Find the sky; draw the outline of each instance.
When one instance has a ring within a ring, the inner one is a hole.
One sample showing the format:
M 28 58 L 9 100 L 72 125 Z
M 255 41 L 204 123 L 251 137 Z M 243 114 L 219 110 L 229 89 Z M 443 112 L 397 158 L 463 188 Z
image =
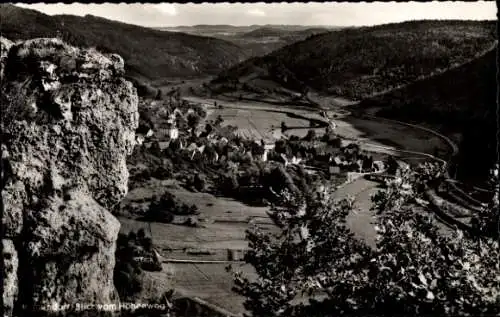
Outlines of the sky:
M 152 27 L 206 24 L 252 25 L 259 24 L 317 25 L 336 26 L 352 26 L 373 25 L 411 20 L 434 19 L 446 19 L 475 20 L 496 19 L 497 10 L 495 1 L 461 2 L 451 2 L 429 2 L 425 3 L 413 2 L 389 3 L 385 2 L 359 3 L 311 3 L 229 3 L 177 4 L 173 3 L 153 4 L 113 4 L 109 3 L 101 4 L 84 4 L 80 3 L 66 4 L 16 4 L 23 7 L 34 9 L 50 15 L 59 14 L 85 15 L 89 14 L 132 24 Z

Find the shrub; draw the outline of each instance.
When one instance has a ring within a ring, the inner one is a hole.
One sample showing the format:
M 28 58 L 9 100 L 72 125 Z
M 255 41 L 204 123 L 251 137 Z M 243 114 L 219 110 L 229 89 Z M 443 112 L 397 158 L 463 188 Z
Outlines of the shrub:
M 168 169 L 170 168 L 167 166 L 159 166 L 151 176 L 152 176 L 158 179 L 168 179 L 172 177 L 172 169 Z
M 194 176 L 193 184 L 194 188 L 199 191 L 204 191 L 206 187 L 206 177 L 204 174 L 198 173 Z
M 281 122 L 281 131 L 284 132 L 288 129 L 286 124 L 284 123 L 286 122 Z
M 140 240 L 145 238 L 145 232 L 144 228 L 140 228 L 137 232 L 137 239 L 139 239 Z
M 311 129 L 310 131 L 309 129 L 306 135 L 303 139 L 306 141 L 312 141 L 316 139 L 316 131 Z
M 234 197 L 238 193 L 239 185 L 238 177 L 233 173 L 229 172 L 224 175 L 219 177 L 218 184 L 218 188 L 221 192 L 221 193 L 230 197 Z
M 164 202 L 154 199 L 150 204 L 150 206 L 148 210 L 145 215 L 145 218 L 151 221 L 155 221 L 160 222 L 169 223 L 173 221 L 174 217 L 173 213 L 169 210 L 166 207 L 163 203 L 165 203 Z
M 142 283 L 143 273 L 141 268 L 134 260 L 134 254 L 137 247 L 135 243 L 136 243 L 137 236 L 134 232 L 130 232 L 129 235 L 119 234 L 117 242 L 116 256 L 115 254 L 116 262 L 114 272 L 114 284 L 118 292 L 121 299 L 130 297 L 136 294 L 142 290 Z
M 493 237 L 497 239 L 499 238 L 500 232 L 499 228 L 500 224 L 499 190 L 499 183 L 498 164 L 496 164 L 495 168 L 490 171 L 490 180 L 493 185 L 493 196 L 487 206 L 482 208 L 481 212 L 477 213 L 473 215 L 472 223 L 482 234 Z
M 189 128 L 194 129 L 197 127 L 201 120 L 200 116 L 198 114 L 194 113 L 190 113 L 187 118 L 187 124 Z

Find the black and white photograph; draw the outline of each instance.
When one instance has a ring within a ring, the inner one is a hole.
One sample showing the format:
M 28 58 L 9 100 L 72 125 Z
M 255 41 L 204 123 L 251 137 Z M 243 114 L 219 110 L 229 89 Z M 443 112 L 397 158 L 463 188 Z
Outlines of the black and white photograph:
M 498 9 L 495 1 L 444 2 L 134 3 L 0 3 L 0 110 L 2 245 L 2 309 L 4 317 L 301 317 L 500 316 L 499 112 L 498 103 Z

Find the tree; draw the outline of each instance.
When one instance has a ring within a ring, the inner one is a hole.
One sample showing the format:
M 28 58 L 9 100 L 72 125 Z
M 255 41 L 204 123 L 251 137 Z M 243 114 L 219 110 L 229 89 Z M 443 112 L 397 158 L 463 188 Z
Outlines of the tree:
M 181 88 L 177 87 L 175 88 L 174 97 L 178 104 L 180 103 L 181 93 L 180 89 Z
M 190 113 L 187 118 L 187 124 L 189 128 L 194 129 L 197 127 L 201 119 L 200 118 L 196 113 Z
M 304 136 L 304 140 L 308 141 L 312 141 L 316 139 L 316 131 L 312 129 L 309 129 L 305 137 Z
M 334 137 L 329 137 L 326 142 L 329 145 L 335 148 L 341 148 L 342 144 L 342 140 L 338 137 L 332 136 Z
M 281 122 L 281 132 L 284 132 L 288 129 L 285 123 L 286 122 Z
M 274 150 L 278 153 L 285 153 L 286 149 L 287 143 L 284 139 L 278 139 L 280 140 L 276 140 L 275 143 Z
M 199 104 L 196 104 L 194 109 L 195 109 L 196 114 L 201 118 L 206 118 L 207 114 L 207 113 L 203 106 Z
M 178 115 L 175 120 L 176 122 L 176 126 L 180 131 L 185 130 L 188 125 L 188 123 L 184 116 Z
M 250 249 L 245 256 L 245 261 L 255 268 L 258 277 L 250 280 L 240 272 L 235 272 L 235 290 L 246 298 L 245 307 L 254 316 L 388 316 L 407 316 L 438 315 L 477 316 L 496 315 L 500 313 L 499 243 L 494 239 L 473 236 L 457 230 L 449 235 L 442 235 L 431 214 L 417 210 L 412 204 L 413 198 L 421 195 L 420 189 L 426 186 L 415 184 L 423 180 L 413 171 L 402 171 L 400 179 L 388 187 L 393 191 L 384 201 L 374 198 L 375 208 L 382 211 L 376 218 L 376 228 L 378 235 L 376 246 L 371 247 L 354 236 L 346 224 L 346 217 L 352 211 L 353 203 L 352 199 L 333 200 L 328 192 L 304 198 L 289 197 L 286 209 L 272 212 L 271 217 L 276 225 L 281 228 L 279 234 L 270 234 L 255 227 L 246 232 Z M 306 301 L 298 301 L 301 296 Z
M 397 170 L 399 165 L 396 159 L 391 155 L 389 155 L 385 163 L 385 164 L 387 167 L 387 173 L 393 175 L 396 173 L 396 169 Z
M 238 193 L 239 185 L 240 187 L 237 175 L 232 171 L 228 171 L 225 175 L 221 176 L 219 180 L 219 189 L 222 193 L 227 195 L 233 197 Z
M 218 115 L 215 121 L 214 125 L 216 126 L 220 126 L 224 121 L 224 120 L 221 115 Z
M 262 141 L 260 144 L 253 142 L 251 145 L 251 151 L 252 155 L 256 156 L 263 155 L 265 151 L 265 145 L 262 145 Z
M 374 205 L 373 209 L 377 210 L 379 214 L 386 211 L 398 210 L 409 201 L 415 199 L 415 188 L 413 187 L 412 180 L 413 175 L 409 169 L 404 171 L 400 171 L 401 176 L 391 179 L 386 180 L 385 184 L 386 190 L 377 192 L 372 198 Z
M 145 215 L 145 218 L 149 220 L 154 221 L 169 223 L 173 221 L 174 217 L 173 213 L 174 213 L 176 207 L 176 203 L 172 194 L 166 192 L 158 199 L 155 195 L 153 198 Z
M 140 228 L 137 232 L 137 237 L 140 241 L 141 240 L 145 238 L 145 232 L 144 228 Z
M 280 165 L 263 174 L 262 181 L 264 186 L 272 188 L 276 192 L 278 193 L 284 190 L 286 190 L 293 194 L 297 194 L 300 192 L 298 189 L 289 173 L 286 170 L 284 166 Z
M 154 129 L 154 124 L 152 120 L 152 116 L 149 112 L 145 111 L 144 111 L 140 108 L 142 111 L 139 112 L 139 126 L 136 131 L 136 132 L 140 133 L 145 134 L 151 129 Z
M 194 176 L 193 184 L 194 188 L 199 191 L 204 191 L 206 187 L 206 177 L 204 174 L 198 173 Z
M 158 141 L 153 141 L 150 148 L 150 153 L 154 155 L 155 156 L 160 157 L 162 155 L 162 151 L 160 145 Z
M 499 194 L 500 190 L 499 173 L 499 168 L 497 163 L 490 171 L 490 182 L 492 185 L 493 190 L 493 194 L 487 206 L 483 207 L 479 213 L 475 213 L 472 220 L 473 225 L 482 233 L 484 234 L 498 239 L 500 235 L 500 217 Z
M 142 290 L 142 286 L 143 272 L 138 263 L 134 261 L 134 252 L 136 248 L 135 242 L 138 235 L 135 232 L 131 231 L 128 235 L 120 234 L 117 240 L 117 247 L 115 256 L 116 260 L 113 279 L 118 292 L 122 300 L 135 294 Z
M 371 170 L 373 163 L 373 158 L 371 155 L 366 157 L 365 158 L 363 161 L 363 165 L 362 167 L 364 171 L 368 171 Z
M 152 251 L 153 247 L 152 239 L 149 237 L 144 237 L 141 243 L 145 250 L 149 252 Z
M 198 205 L 192 204 L 189 209 L 189 214 L 194 215 L 198 215 L 200 212 L 197 206 Z
M 208 135 L 213 131 L 213 128 L 211 124 L 207 123 L 205 126 L 205 134 Z
M 163 93 L 161 89 L 158 89 L 155 97 L 156 100 L 161 100 L 163 96 Z

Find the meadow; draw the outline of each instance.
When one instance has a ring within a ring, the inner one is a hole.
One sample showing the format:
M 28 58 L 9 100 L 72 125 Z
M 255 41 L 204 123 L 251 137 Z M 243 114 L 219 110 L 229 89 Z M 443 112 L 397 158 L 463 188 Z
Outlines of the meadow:
M 176 286 L 176 291 L 181 294 L 188 296 L 198 297 L 232 312 L 239 312 L 244 311 L 243 303 L 244 298 L 232 291 L 232 279 L 230 274 L 226 270 L 227 264 L 203 264 L 181 263 L 169 263 L 164 265 L 164 269 L 168 269 L 173 273 L 172 278 L 173 282 Z M 248 265 L 233 264 L 232 267 L 236 270 L 240 270 L 250 277 L 255 276 L 255 273 L 252 267 Z
M 136 219 L 120 218 L 122 225 L 122 232 L 127 233 L 132 230 L 136 231 L 143 227 L 152 238 L 155 245 L 166 253 L 161 254 L 166 257 L 176 257 L 180 254 L 175 250 L 211 250 L 215 252 L 223 250 L 213 257 L 207 259 L 222 260 L 226 257 L 227 249 L 234 249 L 239 250 L 248 248 L 245 239 L 245 231 L 249 226 L 250 221 L 263 227 L 270 228 L 272 224 L 266 212 L 269 208 L 249 206 L 229 198 L 223 197 L 217 197 L 209 193 L 192 192 L 177 186 L 172 186 L 168 188 L 163 187 L 161 182 L 151 181 L 148 186 L 132 190 L 127 196 L 128 200 L 139 202 L 149 200 L 154 194 L 160 195 L 167 190 L 182 202 L 190 205 L 195 204 L 200 212 L 198 219 L 199 223 L 198 227 L 192 227 L 169 223 L 148 222 Z M 182 258 L 199 259 L 199 255 L 191 256 L 182 253 Z M 171 254 L 172 250 L 176 254 Z
M 267 207 L 251 207 L 228 198 L 214 196 L 206 193 L 190 192 L 182 188 L 167 188 L 172 193 L 181 201 L 197 205 L 201 213 L 198 227 L 191 227 L 179 225 L 144 221 L 120 217 L 121 232 L 126 233 L 144 228 L 147 236 L 151 236 L 155 247 L 166 262 L 171 259 L 180 260 L 205 261 L 228 261 L 228 250 L 237 250 L 241 260 L 242 250 L 247 249 L 249 244 L 245 240 L 245 230 L 250 226 L 249 222 L 253 221 L 265 230 L 277 230 L 272 225 L 266 213 Z M 164 262 L 162 272 L 146 272 L 154 286 L 165 291 L 174 287 L 177 294 L 183 296 L 195 296 L 233 312 L 243 312 L 243 298 L 235 293 L 231 289 L 233 285 L 231 275 L 225 269 L 230 263 L 173 263 Z M 157 185 L 155 190 L 140 188 L 130 191 L 128 198 L 142 201 L 166 188 Z M 236 263 L 231 263 L 236 269 L 240 268 L 247 274 L 253 274 L 251 266 Z
M 243 137 L 259 140 L 263 140 L 268 143 L 280 139 L 283 135 L 281 131 L 281 123 L 284 122 L 287 126 L 298 127 L 308 127 L 309 123 L 307 120 L 291 117 L 285 113 L 267 111 L 263 111 L 260 109 L 244 109 L 225 108 L 221 109 L 213 109 L 208 118 L 214 120 L 220 115 L 224 120 L 224 125 L 230 125 L 238 127 L 237 133 Z

